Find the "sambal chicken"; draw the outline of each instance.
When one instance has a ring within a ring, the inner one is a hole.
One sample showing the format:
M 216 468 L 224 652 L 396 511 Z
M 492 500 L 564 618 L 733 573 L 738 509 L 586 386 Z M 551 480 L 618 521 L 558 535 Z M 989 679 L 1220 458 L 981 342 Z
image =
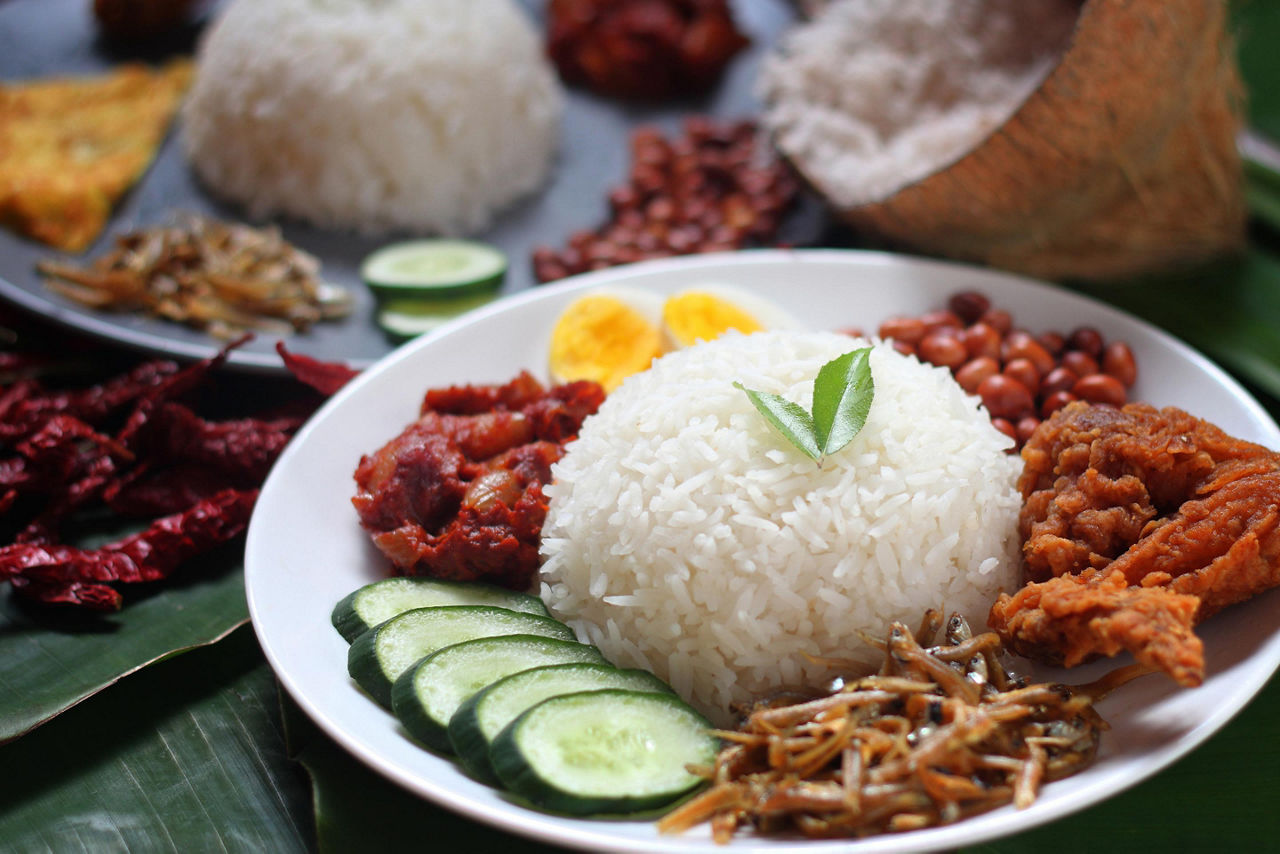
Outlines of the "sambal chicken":
M 482 580 L 520 590 L 529 588 L 538 566 L 538 544 L 547 506 L 541 487 L 550 480 L 551 465 L 562 457 L 562 444 L 575 437 L 585 417 L 595 412 L 604 398 L 603 388 L 592 382 L 575 382 L 547 389 L 526 372 L 505 385 L 465 386 L 427 391 L 418 419 L 374 454 L 363 456 L 356 470 L 357 495 L 352 499 L 364 528 L 398 573 L 467 581 Z
M 1022 452 L 1025 468 L 1019 484 L 1025 501 L 1020 519 L 1027 586 L 1013 595 L 1002 595 L 991 609 L 990 625 L 1018 654 L 1070 667 L 1096 657 L 1130 651 L 1137 660 L 1187 686 L 1199 685 L 1204 675 L 1203 646 L 1192 627 L 1220 610 L 1280 583 L 1280 453 L 1227 435 L 1219 428 L 1178 409 L 1131 404 L 1119 409 L 1076 402 L 1057 412 L 1036 430 Z

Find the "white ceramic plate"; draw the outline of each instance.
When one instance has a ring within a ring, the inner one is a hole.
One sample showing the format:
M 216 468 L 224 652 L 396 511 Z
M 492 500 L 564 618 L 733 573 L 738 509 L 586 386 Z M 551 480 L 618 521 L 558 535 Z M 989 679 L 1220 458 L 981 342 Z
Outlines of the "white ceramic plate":
M 664 292 L 711 281 L 726 282 L 771 296 L 817 330 L 854 326 L 873 331 L 885 316 L 936 309 L 956 290 L 981 289 L 1027 329 L 1067 331 L 1085 323 L 1132 345 L 1141 373 L 1132 397 L 1159 405 L 1176 405 L 1214 421 L 1233 435 L 1280 448 L 1280 430 L 1261 407 L 1224 372 L 1186 346 L 1130 316 L 1063 290 L 991 271 L 880 254 L 840 251 L 764 251 L 654 262 L 596 273 L 503 300 L 407 345 L 370 368 L 332 399 L 293 440 L 265 484 L 247 537 L 246 578 L 250 611 L 265 654 L 287 690 L 322 729 L 369 766 L 415 793 L 475 819 L 516 833 L 571 847 L 601 851 L 825 851 L 896 852 L 957 848 L 1030 828 L 1096 803 L 1159 771 L 1208 737 L 1244 706 L 1280 664 L 1280 593 L 1266 594 L 1217 616 L 1201 627 L 1207 651 L 1207 679 L 1197 690 L 1178 689 L 1168 679 L 1148 677 L 1124 687 L 1100 706 L 1111 725 L 1096 765 L 1073 778 L 1048 784 L 1035 804 L 1022 812 L 1006 808 L 944 828 L 866 839 L 855 843 L 737 838 L 729 850 L 712 844 L 705 827 L 674 838 L 657 836 L 650 821 L 596 821 L 564 818 L 534 811 L 463 775 L 453 763 L 419 748 L 404 735 L 393 718 L 356 689 L 346 673 L 347 644 L 328 623 L 333 605 L 351 590 L 385 575 L 385 565 L 361 530 L 351 503 L 353 471 L 361 454 L 376 449 L 414 419 L 425 388 L 450 384 L 504 382 L 523 367 L 543 376 L 549 331 L 559 310 L 579 292 L 602 285 L 624 283 Z M 1103 662 L 1073 672 L 1066 681 L 1085 681 L 1115 665 Z M 1040 670 L 1035 677 L 1061 679 L 1061 672 Z

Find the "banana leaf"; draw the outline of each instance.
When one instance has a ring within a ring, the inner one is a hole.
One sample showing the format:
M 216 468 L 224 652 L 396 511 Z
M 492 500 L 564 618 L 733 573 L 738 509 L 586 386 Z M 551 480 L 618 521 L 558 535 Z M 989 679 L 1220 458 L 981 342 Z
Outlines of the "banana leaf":
M 69 624 L 0 597 L 0 740 L 25 736 L 0 747 L 0 762 L 8 772 L 0 786 L 0 846 L 7 851 L 294 851 L 405 850 L 456 844 L 479 850 L 536 851 L 539 847 L 472 824 L 420 801 L 363 767 L 286 703 L 282 722 L 276 685 L 248 629 L 232 630 L 246 619 L 238 556 L 221 556 L 204 570 L 133 602 L 121 615 Z M 965 850 L 992 854 L 1047 850 L 1256 849 L 1280 839 L 1280 813 L 1269 807 L 1269 796 L 1280 784 L 1279 764 L 1270 738 L 1280 685 L 1274 680 L 1261 697 L 1215 738 L 1161 776 L 1093 809 L 1027 834 Z M 1111 291 L 1097 295 L 1155 322 L 1204 351 L 1268 397 L 1273 415 L 1280 395 L 1280 255 L 1264 234 L 1248 257 L 1217 269 L 1208 277 L 1167 280 L 1164 288 Z M 1242 66 L 1250 86 L 1249 116 L 1254 127 L 1280 140 L 1280 54 L 1273 47 L 1280 34 L 1280 5 L 1270 0 L 1244 0 L 1234 5 Z M 1211 797 L 1215 822 L 1204 821 L 1204 804 Z M 174 653 L 222 639 L 210 648 Z
M 1276 85 L 1280 80 L 1280 52 L 1275 51 L 1276 39 L 1280 37 L 1280 5 L 1273 0 L 1237 0 L 1232 5 L 1233 23 L 1241 71 L 1248 89 L 1248 115 L 1251 126 L 1274 139 L 1280 140 L 1280 88 Z
M 285 753 L 274 681 L 251 631 L 245 627 L 215 646 L 179 656 L 137 674 L 53 720 L 31 736 L 0 746 L 0 849 L 17 854 L 28 852 L 197 851 L 307 852 L 314 848 L 309 800 L 305 782 Z
M 383 854 L 422 852 L 428 839 L 434 847 L 441 847 L 446 840 L 455 840 L 459 847 L 478 854 L 511 854 L 516 851 L 527 854 L 562 850 L 526 840 L 518 840 L 502 832 L 470 821 L 419 798 L 369 770 L 321 732 L 287 695 L 281 695 L 281 711 L 289 754 L 305 768 L 311 779 L 318 846 L 321 852 L 377 851 Z
M 21 736 L 95 693 L 150 664 L 198 646 L 214 643 L 248 620 L 242 569 L 242 544 L 237 542 L 183 568 L 182 574 L 148 591 L 129 591 L 125 609 L 108 617 L 69 613 L 65 609 L 30 607 L 5 589 L 0 596 L 0 743 Z
M 1191 271 L 1112 286 L 1076 285 L 1078 289 L 1148 320 L 1209 356 L 1270 402 L 1280 401 L 1280 254 L 1270 246 L 1266 235 L 1257 236 L 1245 255 Z
M 6 852 L 205 851 L 339 852 L 352 851 L 406 852 L 454 846 L 482 853 L 531 854 L 555 850 L 469 822 L 415 798 L 361 765 L 311 724 L 287 699 L 282 700 L 250 630 L 242 628 L 214 647 L 193 651 L 152 667 L 76 707 L 28 737 L 0 747 L 0 765 L 8 771 L 0 785 L 0 839 Z M 964 849 L 965 854 L 1020 854 L 1035 851 L 1100 850 L 1251 850 L 1280 835 L 1280 812 L 1265 807 L 1280 778 L 1273 740 L 1258 741 L 1258 734 L 1270 731 L 1280 695 L 1280 681 L 1275 681 L 1214 739 L 1158 777 L 1085 812 L 1011 838 Z M 1204 806 L 1211 793 L 1215 822 L 1204 822 Z M 311 787 L 290 758 L 296 758 L 312 777 Z

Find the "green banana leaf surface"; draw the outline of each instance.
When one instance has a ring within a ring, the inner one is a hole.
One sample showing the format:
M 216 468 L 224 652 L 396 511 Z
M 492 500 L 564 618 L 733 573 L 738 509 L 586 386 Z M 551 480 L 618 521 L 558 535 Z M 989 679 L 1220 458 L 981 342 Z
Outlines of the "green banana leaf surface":
M 69 623 L 0 595 L 0 743 L 0 850 L 19 852 L 184 851 L 404 851 L 453 846 L 479 851 L 534 852 L 549 849 L 472 823 L 410 795 L 362 766 L 319 731 L 279 690 L 246 622 L 240 556 L 234 549 L 215 557 L 177 583 L 139 597 L 121 614 Z M 1280 837 L 1280 812 L 1266 804 L 1280 783 L 1280 745 L 1275 744 L 1280 681 L 1272 680 L 1260 697 L 1214 738 L 1158 777 L 1089 810 L 1019 836 L 965 850 L 972 852 L 1203 850 L 1250 850 L 1274 845 Z M 1259 395 L 1274 416 L 1280 413 L 1280 187 L 1272 173 L 1250 169 L 1250 197 L 1257 218 L 1248 255 L 1204 269 L 1112 289 L 1085 290 L 1156 324 L 1217 360 Z M 1245 0 L 1234 7 L 1252 127 L 1280 139 L 1280 2 Z M 1205 800 L 1212 802 L 1214 822 L 1204 822 Z
M 0 748 L 0 848 L 8 852 L 233 851 L 302 852 L 315 849 L 307 779 L 286 754 L 274 680 L 247 626 L 216 645 L 184 653 L 141 671 L 44 725 L 37 731 Z
M 187 569 L 182 577 L 110 616 L 83 616 L 24 606 L 6 591 L 0 598 L 0 743 L 22 735 L 127 675 L 190 648 L 216 642 L 248 620 L 239 543 Z

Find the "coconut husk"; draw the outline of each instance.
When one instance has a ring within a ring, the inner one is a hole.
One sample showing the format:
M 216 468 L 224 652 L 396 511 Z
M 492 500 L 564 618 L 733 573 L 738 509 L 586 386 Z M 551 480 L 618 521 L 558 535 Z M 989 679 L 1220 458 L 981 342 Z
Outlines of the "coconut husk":
M 1243 247 L 1246 215 L 1237 135 L 1242 125 L 1243 93 L 1223 0 L 1085 0 L 1069 46 L 1054 70 L 1005 124 L 957 162 L 877 202 L 839 212 L 844 219 L 862 233 L 905 248 L 984 263 L 1044 278 L 1113 279 L 1198 263 Z

